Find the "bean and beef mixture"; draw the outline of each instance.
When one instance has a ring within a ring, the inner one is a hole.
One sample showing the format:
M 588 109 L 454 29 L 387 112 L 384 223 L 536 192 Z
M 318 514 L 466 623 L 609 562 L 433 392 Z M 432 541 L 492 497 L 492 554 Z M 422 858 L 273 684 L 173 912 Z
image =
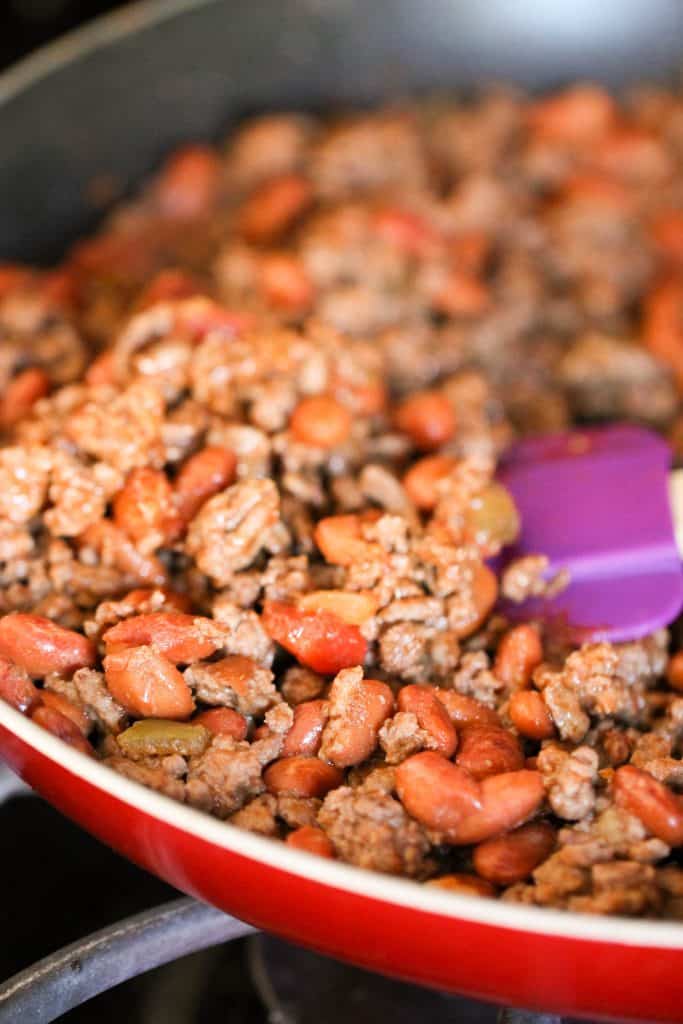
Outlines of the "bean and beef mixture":
M 53 271 L 4 264 L 0 274 L 0 695 L 34 721 L 118 773 L 232 824 L 316 854 L 461 893 L 580 911 L 683 918 L 683 656 L 677 625 L 633 643 L 573 643 L 541 621 L 511 625 L 496 608 L 499 594 L 518 601 L 545 589 L 543 553 L 512 563 L 498 579 L 489 561 L 519 533 L 517 509 L 494 475 L 498 457 L 516 437 L 601 419 L 628 418 L 656 427 L 683 450 L 683 95 L 642 87 L 616 102 L 598 87 L 579 85 L 541 100 L 494 88 L 469 101 L 437 100 L 324 120 L 301 114 L 273 114 L 244 123 L 219 149 L 194 144 L 175 153 L 139 196 L 119 206 L 98 234 L 79 243 Z

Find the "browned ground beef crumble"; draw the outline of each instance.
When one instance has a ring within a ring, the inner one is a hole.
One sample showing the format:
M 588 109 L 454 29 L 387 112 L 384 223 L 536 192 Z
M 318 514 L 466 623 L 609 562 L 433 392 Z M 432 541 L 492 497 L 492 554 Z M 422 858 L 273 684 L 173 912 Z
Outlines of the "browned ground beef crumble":
M 518 601 L 545 590 L 543 553 L 513 563 L 498 581 L 485 562 L 516 536 L 520 524 L 510 498 L 493 479 L 498 458 L 515 437 L 597 420 L 630 419 L 658 428 L 683 455 L 683 95 L 642 87 L 617 102 L 588 84 L 538 101 L 498 88 L 465 103 L 441 100 L 324 120 L 299 114 L 268 115 L 246 123 L 219 148 L 190 146 L 173 155 L 156 178 L 50 272 L 5 264 L 0 276 L 0 695 L 54 733 L 123 775 L 233 824 L 353 864 L 480 896 L 600 913 L 683 918 L 683 697 L 683 658 L 677 625 L 634 643 L 573 645 L 542 621 L 514 627 L 496 610 L 497 593 Z

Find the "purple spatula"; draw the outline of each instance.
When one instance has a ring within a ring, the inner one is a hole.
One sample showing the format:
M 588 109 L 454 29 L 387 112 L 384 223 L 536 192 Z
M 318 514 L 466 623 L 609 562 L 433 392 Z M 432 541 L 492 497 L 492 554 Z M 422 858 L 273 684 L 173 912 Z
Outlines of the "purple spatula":
M 675 527 L 676 507 L 683 515 L 683 481 L 677 472 L 670 472 L 671 452 L 666 442 L 650 431 L 628 424 L 521 441 L 509 451 L 498 474 L 513 495 L 521 513 L 522 531 L 518 542 L 505 553 L 505 563 L 524 554 L 541 553 L 549 556 L 549 575 L 565 568 L 570 572 L 570 585 L 551 601 L 534 600 L 504 608 L 513 618 L 550 617 L 565 621 L 585 639 L 625 640 L 638 638 L 674 620 L 683 605 L 683 574 Z

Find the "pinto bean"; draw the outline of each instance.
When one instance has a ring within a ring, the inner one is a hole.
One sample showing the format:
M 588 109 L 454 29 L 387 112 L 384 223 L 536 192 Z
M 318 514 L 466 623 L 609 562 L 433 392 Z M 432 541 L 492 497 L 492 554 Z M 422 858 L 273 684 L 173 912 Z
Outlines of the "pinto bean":
M 467 818 L 482 807 L 481 786 L 465 771 L 436 752 L 427 751 L 410 756 L 396 768 L 396 791 L 407 812 L 427 828 L 449 835 Z
M 394 709 L 394 701 L 392 692 L 388 685 L 380 681 L 369 679 L 349 679 L 341 672 L 329 689 L 330 717 L 323 731 L 319 756 L 341 768 L 351 767 L 364 761 L 374 750 L 378 741 L 379 730 Z
M 58 712 L 73 722 L 84 736 L 88 735 L 92 728 L 92 723 L 85 711 L 80 707 L 77 706 L 65 696 L 63 694 L 44 689 L 40 691 L 40 696 L 42 704 Z
M 302 443 L 323 448 L 331 448 L 343 444 L 349 436 L 352 424 L 351 414 L 348 409 L 334 398 L 327 395 L 318 395 L 302 399 L 293 411 L 290 422 L 290 427 L 294 438 Z
M 532 625 L 524 624 L 514 627 L 504 634 L 499 644 L 493 668 L 494 673 L 509 689 L 520 689 L 529 687 L 533 670 L 543 661 L 543 649 L 538 631 Z
M 548 857 L 554 848 L 556 839 L 555 830 L 546 822 L 531 822 L 516 829 L 503 836 L 486 840 L 474 848 L 473 855 L 473 865 L 479 875 L 491 883 L 501 886 L 508 886 L 522 881 L 528 877 L 534 869 Z
M 334 859 L 334 847 L 327 835 L 321 829 L 308 825 L 300 827 L 289 834 L 285 840 L 286 844 L 296 849 L 327 858 Z
M 461 732 L 459 749 L 455 762 L 478 780 L 505 772 L 513 772 L 524 767 L 524 756 L 517 738 L 509 731 L 501 727 L 480 727 L 474 726 Z
M 26 613 L 14 612 L 0 618 L 0 657 L 4 657 L 26 670 L 31 676 L 42 677 L 51 672 L 66 674 L 80 668 L 94 666 L 96 654 L 94 644 L 79 633 L 62 627 L 46 617 Z
M 272 179 L 257 187 L 248 197 L 239 210 L 237 229 L 249 242 L 264 243 L 272 241 L 285 232 L 303 212 L 310 202 L 312 195 L 311 185 L 303 176 L 295 174 L 286 174 Z
M 443 392 L 435 391 L 423 391 L 414 393 L 399 405 L 395 414 L 395 423 L 399 430 L 407 434 L 419 450 L 432 451 L 439 448 L 453 437 L 456 427 L 456 419 L 452 404 Z
M 483 878 L 465 873 L 453 873 L 429 880 L 425 883 L 428 887 L 441 889 L 461 895 L 489 898 L 494 897 L 496 892 L 493 886 Z
M 113 522 L 120 528 L 147 553 L 178 538 L 182 529 L 182 521 L 173 503 L 171 486 L 164 472 L 148 467 L 139 467 L 131 471 L 123 487 L 113 499 Z
M 363 625 L 377 612 L 378 602 L 375 596 L 369 592 L 356 592 L 333 590 L 318 590 L 301 595 L 297 601 L 297 606 L 304 611 L 326 611 L 336 615 L 340 619 L 348 624 L 355 625 Z
M 375 520 L 381 515 L 377 510 L 366 513 L 333 516 L 320 519 L 314 530 L 314 540 L 329 564 L 346 566 L 358 562 L 384 560 L 384 552 L 380 545 L 363 539 L 362 532 L 363 523 Z
M 285 793 L 296 796 L 322 798 L 325 794 L 343 783 L 343 773 L 333 766 L 315 757 L 296 756 L 284 758 L 274 762 L 265 770 L 263 778 L 268 791 L 275 794 Z
M 246 738 L 248 730 L 247 720 L 238 712 L 233 709 L 225 707 L 217 707 L 201 712 L 192 719 L 193 724 L 201 725 L 214 735 L 224 735 L 229 736 L 236 740 L 241 741 Z
M 282 750 L 282 757 L 288 757 L 299 755 L 314 756 L 318 753 L 321 742 L 323 729 L 327 720 L 329 704 L 324 700 L 310 700 L 297 705 L 294 710 L 294 718 L 293 723 L 286 736 Z
M 439 500 L 440 492 L 439 485 L 447 478 L 457 464 L 457 460 L 454 456 L 442 455 L 433 455 L 418 460 L 405 474 L 402 482 L 405 490 L 413 503 L 420 509 L 427 511 L 433 510 Z
M 520 690 L 512 694 L 509 704 L 509 714 L 513 724 L 519 733 L 527 738 L 539 741 L 553 737 L 555 733 L 555 727 L 551 716 L 541 695 L 536 690 Z
M 76 749 L 90 756 L 94 756 L 93 748 L 75 723 L 59 711 L 46 705 L 41 705 L 32 712 L 30 717 L 37 724 Z
M 501 721 L 496 711 L 488 707 L 477 699 L 457 692 L 436 687 L 434 692 L 447 711 L 452 721 L 458 730 L 466 729 L 472 726 L 489 726 L 494 727 L 501 726 Z
M 640 820 L 652 834 L 674 848 L 683 845 L 683 801 L 666 786 L 648 772 L 631 765 L 624 765 L 615 771 L 613 784 L 614 800 L 617 805 L 624 808 Z
M 182 675 L 172 663 L 151 646 L 140 646 L 107 655 L 103 662 L 107 687 L 114 698 L 133 716 L 183 720 L 189 718 L 195 708 L 191 691 Z
M 40 704 L 41 693 L 32 682 L 26 670 L 1 657 L 0 660 L 0 698 L 17 710 L 28 714 Z
M 117 649 L 151 645 L 170 661 L 177 663 L 189 663 L 209 656 L 222 646 L 221 630 L 210 619 L 181 612 L 152 612 L 122 620 L 103 634 L 103 640 L 108 649 Z
M 207 446 L 187 459 L 180 470 L 174 484 L 174 496 L 177 509 L 183 522 L 189 523 L 208 499 L 231 485 L 235 479 L 237 459 L 234 453 L 229 449 L 213 446 Z
M 402 688 L 399 692 L 397 701 L 399 710 L 413 713 L 417 718 L 419 726 L 430 735 L 435 752 L 447 758 L 452 757 L 457 747 L 458 737 L 455 728 L 447 711 L 432 687 L 426 687 L 411 684 Z
M 446 832 L 446 840 L 455 845 L 466 845 L 478 843 L 515 828 L 529 819 L 540 808 L 545 792 L 540 772 L 524 770 L 509 772 L 484 778 L 480 784 L 481 807 L 462 818 L 460 822 Z

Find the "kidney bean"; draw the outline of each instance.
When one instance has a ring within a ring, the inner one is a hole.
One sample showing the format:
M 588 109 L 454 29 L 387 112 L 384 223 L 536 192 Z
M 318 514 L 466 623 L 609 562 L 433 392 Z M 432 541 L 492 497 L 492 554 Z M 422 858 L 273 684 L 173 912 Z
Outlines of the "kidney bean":
M 44 689 L 40 691 L 40 696 L 42 704 L 58 712 L 73 722 L 84 736 L 88 735 L 92 728 L 92 724 L 88 716 L 83 709 L 77 706 L 61 693 L 54 692 L 49 690 Z
M 163 611 L 134 616 L 123 620 L 103 633 L 103 640 L 109 650 L 151 645 L 173 663 L 188 663 L 207 657 L 215 652 L 222 644 L 220 633 L 211 619 L 180 612 L 169 612 Z
M 556 839 L 555 830 L 546 822 L 531 822 L 516 829 L 505 835 L 486 840 L 474 848 L 473 855 L 473 866 L 481 877 L 498 886 L 508 886 L 527 879 L 532 871 L 548 857 L 554 848 Z
M 278 601 L 265 601 L 261 620 L 265 631 L 277 642 L 297 658 L 300 663 L 322 674 L 336 674 L 344 668 L 362 664 L 367 650 L 367 642 L 357 627 L 346 623 L 330 612 L 305 612 L 292 605 Z
M 377 744 L 379 729 L 394 710 L 393 693 L 387 684 L 377 680 L 365 679 L 350 684 L 345 680 L 337 677 L 330 688 L 329 695 L 332 713 L 337 705 L 341 717 L 332 717 L 324 727 L 319 756 L 341 768 L 350 767 L 360 763 L 370 756 Z
M 513 772 L 524 767 L 524 756 L 517 738 L 509 731 L 501 727 L 486 727 L 474 726 L 460 733 L 460 744 L 455 762 L 478 780 L 505 772 Z
M 379 380 L 369 380 L 366 384 L 348 385 L 344 382 L 338 389 L 348 395 L 348 402 L 355 414 L 362 416 L 374 416 L 382 412 L 386 409 L 388 398 L 387 389 L 384 383 Z
M 195 708 L 190 689 L 180 672 L 172 663 L 150 646 L 139 646 L 107 655 L 103 663 L 107 686 L 111 694 L 128 712 L 137 717 L 148 717 L 181 720 L 189 718 Z
M 182 520 L 173 503 L 173 494 L 171 486 L 166 476 L 162 471 L 147 467 L 139 467 L 130 472 L 123 487 L 113 499 L 113 516 L 115 524 L 137 543 L 148 540 L 150 550 L 177 539 L 182 531 Z
M 471 812 L 447 832 L 446 839 L 455 845 L 467 845 L 481 842 L 521 825 L 535 813 L 543 802 L 545 792 L 540 772 L 524 770 L 509 772 L 484 778 L 480 784 L 481 808 Z
M 375 596 L 369 592 L 356 592 L 333 590 L 320 590 L 301 595 L 297 600 L 297 606 L 304 611 L 326 611 L 334 614 L 343 621 L 352 625 L 361 625 L 368 621 L 377 611 L 378 602 Z
M 529 109 L 528 122 L 533 133 L 546 142 L 582 146 L 593 142 L 607 131 L 614 121 L 616 112 L 614 102 L 605 90 L 596 85 L 578 84 L 548 98 L 536 101 Z
M 452 757 L 457 747 L 458 737 L 448 712 L 439 699 L 433 688 L 411 684 L 400 689 L 397 701 L 399 710 L 412 713 L 416 716 L 420 727 L 430 735 L 436 752 L 447 758 Z
M 450 474 L 457 464 L 457 460 L 454 456 L 442 455 L 432 455 L 419 460 L 406 472 L 402 482 L 405 490 L 412 502 L 420 509 L 430 511 L 436 506 L 440 495 L 439 485 Z
M 519 689 L 529 687 L 533 670 L 543 661 L 543 649 L 538 631 L 532 625 L 524 624 L 514 627 L 504 634 L 499 644 L 493 668 L 494 673 L 509 689 Z
M 94 645 L 79 633 L 62 627 L 46 617 L 27 613 L 13 612 L 0 618 L 0 657 L 4 657 L 23 668 L 33 677 L 42 677 L 51 672 L 67 674 L 83 667 L 93 667 L 96 656 Z
M 511 721 L 519 733 L 527 738 L 539 741 L 553 737 L 556 730 L 551 716 L 541 695 L 536 690 L 519 690 L 511 695 L 508 709 Z
M 670 687 L 678 692 L 683 692 L 683 651 L 679 651 L 669 659 L 666 670 L 666 677 Z
M 362 527 L 364 522 L 371 522 L 380 517 L 378 509 L 366 513 L 331 516 L 320 519 L 314 530 L 314 540 L 329 564 L 346 566 L 357 562 L 383 560 L 386 555 L 379 544 L 367 541 L 362 537 Z
M 334 848 L 332 842 L 322 830 L 313 826 L 305 825 L 295 830 L 288 835 L 285 841 L 287 845 L 305 852 L 332 859 L 334 855 Z
M 643 301 L 643 319 L 642 336 L 645 344 L 655 356 L 671 367 L 680 386 L 683 382 L 683 285 L 677 276 L 654 285 Z
M 268 766 L 263 775 L 264 782 L 269 792 L 276 794 L 285 793 L 300 797 L 308 797 L 323 798 L 329 791 L 343 784 L 343 772 L 316 757 L 295 756 L 281 759 Z
M 469 637 L 481 627 L 492 611 L 498 596 L 498 580 L 496 575 L 490 567 L 482 562 L 472 566 L 471 591 L 471 601 L 467 609 L 462 611 L 457 622 L 451 620 L 450 624 L 451 632 L 459 639 Z
M 501 726 L 501 721 L 496 711 L 488 707 L 475 698 L 454 691 L 436 687 L 434 692 L 447 711 L 452 721 L 459 730 L 474 726 L 490 726 L 494 727 Z
M 285 252 L 264 254 L 258 265 L 259 286 L 266 302 L 277 309 L 294 314 L 301 314 L 306 311 L 313 301 L 315 293 L 313 283 L 306 270 L 302 260 L 291 254 Z
M 248 724 L 245 718 L 235 710 L 225 707 L 217 707 L 201 712 L 192 719 L 193 724 L 201 725 L 214 735 L 227 735 L 238 741 L 246 739 L 248 728 Z
M 303 702 L 295 707 L 293 724 L 286 735 L 282 751 L 282 757 L 288 757 L 297 755 L 316 756 L 320 748 L 323 729 L 327 720 L 329 704 L 324 700 L 313 700 Z
M 323 448 L 331 448 L 342 444 L 348 439 L 352 424 L 351 414 L 348 409 L 334 398 L 327 395 L 318 395 L 302 399 L 293 411 L 290 422 L 290 427 L 294 438 L 302 443 Z
M 205 291 L 200 281 L 185 271 L 177 268 L 165 268 L 160 271 L 145 285 L 136 302 L 135 307 L 136 311 L 143 310 L 162 302 L 167 302 L 185 299 L 204 294 Z
M 652 220 L 649 230 L 649 237 L 656 247 L 660 255 L 669 261 L 675 267 L 680 268 L 683 264 L 683 212 L 675 209 L 669 209 L 659 214 Z
M 683 845 L 683 800 L 648 772 L 631 765 L 623 765 L 614 772 L 613 789 L 615 803 L 639 819 L 653 835 L 673 847 Z
M 164 167 L 156 183 L 156 198 L 162 213 L 168 216 L 178 218 L 190 218 L 205 213 L 212 205 L 218 194 L 222 170 L 221 162 L 211 147 L 199 145 L 189 145 L 175 151 Z
M 0 698 L 19 711 L 30 714 L 33 709 L 39 705 L 41 693 L 32 682 L 26 670 L 0 657 Z
M 112 347 L 102 352 L 95 358 L 86 371 L 84 377 L 86 384 L 92 387 L 106 387 L 113 386 L 117 379 L 115 354 Z
M 21 287 L 29 284 L 32 277 L 32 271 L 25 267 L 19 264 L 15 264 L 2 262 L 0 265 L 0 298 Z
M 473 229 L 457 236 L 449 241 L 449 251 L 453 258 L 455 266 L 474 275 L 478 275 L 482 273 L 490 255 L 492 246 L 491 238 L 482 229 Z
M 494 897 L 496 892 L 493 886 L 483 878 L 465 873 L 454 873 L 432 879 L 425 883 L 428 887 L 442 889 L 462 895 L 489 898 Z
M 184 523 L 189 523 L 208 499 L 231 485 L 235 481 L 237 458 L 231 450 L 214 446 L 207 446 L 187 459 L 180 470 L 174 484 L 174 494 L 176 506 Z
M 75 723 L 59 711 L 46 705 L 40 705 L 31 714 L 31 720 L 76 749 L 90 756 L 94 756 L 93 748 Z
M 9 427 L 13 425 L 29 413 L 35 402 L 49 393 L 50 387 L 50 381 L 45 371 L 37 367 L 31 367 L 19 373 L 9 381 L 0 400 L 0 426 Z
M 455 435 L 456 421 L 452 404 L 442 392 L 432 390 L 415 392 L 399 405 L 395 413 L 395 423 L 399 430 L 409 435 L 415 446 L 422 451 L 433 451 L 449 441 Z
M 411 211 L 393 207 L 387 207 L 376 211 L 373 217 L 373 226 L 376 233 L 382 239 L 408 254 L 419 257 L 424 257 L 438 249 L 441 243 L 441 238 L 437 230 L 423 218 Z
M 286 174 L 272 179 L 257 187 L 243 203 L 238 213 L 237 229 L 249 242 L 260 243 L 271 242 L 286 231 L 308 206 L 312 197 L 312 187 L 307 179 L 298 174 Z
M 486 285 L 472 272 L 460 267 L 454 267 L 449 272 L 443 284 L 432 297 L 431 304 L 438 311 L 452 317 L 472 317 L 480 315 L 489 308 L 491 301 L 490 292 Z
M 396 788 L 399 798 L 409 814 L 429 829 L 450 835 L 466 818 L 482 806 L 481 786 L 465 771 L 435 752 L 428 751 L 413 755 L 397 766 L 396 773 Z

